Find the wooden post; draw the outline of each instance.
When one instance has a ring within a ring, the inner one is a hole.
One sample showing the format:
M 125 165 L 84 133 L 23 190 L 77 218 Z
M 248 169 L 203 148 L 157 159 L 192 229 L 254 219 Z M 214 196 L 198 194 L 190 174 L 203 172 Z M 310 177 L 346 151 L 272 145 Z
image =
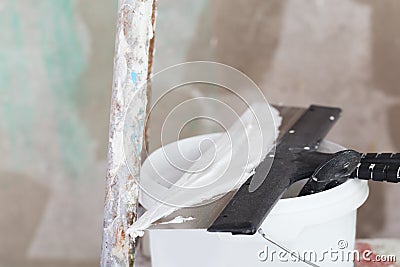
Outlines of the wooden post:
M 118 17 L 114 65 L 114 72 L 111 107 L 108 158 L 108 167 L 106 179 L 106 189 L 103 238 L 101 261 L 101 267 L 118 266 L 125 267 L 134 265 L 135 240 L 126 234 L 127 229 L 137 218 L 136 210 L 138 195 L 138 185 L 140 170 L 141 158 L 140 154 L 143 142 L 147 100 L 147 89 L 146 82 L 151 70 L 148 64 L 152 62 L 153 50 L 152 40 L 154 36 L 155 8 L 154 0 L 119 0 L 118 7 Z M 133 151 L 124 151 L 124 130 L 126 123 L 134 128 L 135 135 L 128 141 L 132 142 Z M 124 153 L 131 153 L 129 167 Z M 129 106 L 135 108 L 129 108 L 129 116 L 126 116 Z

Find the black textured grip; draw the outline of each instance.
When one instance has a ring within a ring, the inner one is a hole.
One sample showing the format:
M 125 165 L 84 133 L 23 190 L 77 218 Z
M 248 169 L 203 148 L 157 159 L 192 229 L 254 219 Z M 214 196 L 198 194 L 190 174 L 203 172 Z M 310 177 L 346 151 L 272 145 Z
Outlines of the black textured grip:
M 366 154 L 363 154 L 361 160 L 362 163 L 384 164 L 386 165 L 391 164 L 399 164 L 400 166 L 400 153 L 393 154 L 391 153 L 370 153 Z
M 386 181 L 387 179 L 387 175 L 386 171 L 387 165 L 383 164 L 376 164 L 374 167 L 374 168 L 371 173 L 372 173 L 372 180 L 377 181 Z
M 400 154 L 384 153 L 379 154 L 377 153 L 371 153 L 362 155 L 361 162 L 351 177 L 365 180 L 384 181 L 395 183 L 400 182 Z
M 399 172 L 400 166 L 400 164 L 396 165 L 393 165 L 387 166 L 387 171 L 386 169 L 387 176 L 386 182 L 396 183 L 400 182 Z

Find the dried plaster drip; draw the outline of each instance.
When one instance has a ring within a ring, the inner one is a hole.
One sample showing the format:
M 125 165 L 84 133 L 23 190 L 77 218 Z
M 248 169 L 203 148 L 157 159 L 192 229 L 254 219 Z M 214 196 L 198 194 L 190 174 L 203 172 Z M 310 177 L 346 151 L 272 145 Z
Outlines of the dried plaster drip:
M 152 17 L 153 13 L 153 0 L 119 0 L 119 4 L 114 65 L 114 71 L 110 123 L 108 159 L 108 167 L 106 179 L 106 191 L 103 238 L 101 261 L 101 266 L 128 266 L 133 264 L 134 243 L 126 233 L 127 229 L 136 219 L 136 208 L 138 196 L 138 185 L 140 162 L 140 155 L 143 139 L 145 113 L 147 100 L 146 93 L 146 82 L 148 74 L 149 50 L 150 42 L 153 37 Z M 124 130 L 128 124 L 133 134 L 131 140 L 132 154 L 124 155 Z M 129 158 L 130 162 L 128 166 L 124 158 Z
M 178 216 L 168 222 L 156 223 L 150 225 L 161 225 L 178 224 L 184 223 L 186 222 L 195 220 L 195 218 L 193 217 L 188 217 Z M 133 238 L 142 237 L 143 237 L 145 228 L 144 230 L 128 230 L 128 231 Z

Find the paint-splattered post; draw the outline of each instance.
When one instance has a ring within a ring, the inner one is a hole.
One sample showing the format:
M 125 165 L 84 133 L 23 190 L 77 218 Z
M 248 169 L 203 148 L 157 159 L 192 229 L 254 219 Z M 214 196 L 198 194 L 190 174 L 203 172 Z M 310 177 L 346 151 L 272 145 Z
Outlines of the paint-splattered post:
M 137 218 L 136 208 L 137 204 L 139 172 L 141 160 L 140 156 L 143 140 L 145 114 L 147 101 L 146 86 L 146 81 L 150 72 L 153 52 L 152 40 L 154 36 L 155 6 L 154 0 L 119 0 L 114 67 L 114 73 L 110 123 L 108 162 L 108 168 L 106 180 L 106 190 L 104 224 L 102 251 L 101 266 L 105 267 L 112 266 L 134 266 L 135 240 L 125 234 L 127 229 Z M 132 149 L 126 152 L 132 154 L 124 155 L 124 140 L 124 129 L 127 125 L 133 128 L 133 136 L 130 140 Z M 125 158 L 130 158 L 129 168 Z

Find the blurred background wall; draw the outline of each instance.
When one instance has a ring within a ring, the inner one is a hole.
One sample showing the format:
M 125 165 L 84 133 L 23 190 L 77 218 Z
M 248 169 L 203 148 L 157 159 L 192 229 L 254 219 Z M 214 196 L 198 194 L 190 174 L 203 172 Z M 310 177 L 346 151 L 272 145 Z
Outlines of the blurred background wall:
M 101 0 L 97 1 L 49 0 L 2 0 L 0 4 L 0 239 L 0 266 L 98 266 L 101 240 L 104 187 L 116 17 L 116 2 Z M 304 106 L 312 103 L 340 106 L 345 110 L 342 119 L 330 135 L 331 140 L 360 151 L 400 151 L 400 91 L 397 87 L 400 83 L 400 2 L 396 0 L 367 1 L 357 0 L 328 1 L 324 0 L 160 0 L 157 26 L 155 72 L 175 64 L 192 60 L 212 60 L 233 66 L 251 77 L 261 88 L 271 103 Z M 396 208 L 400 202 L 400 187 L 386 184 L 371 184 L 371 196 L 359 213 L 359 237 L 400 237 L 400 211 Z M 157 116 L 150 133 L 157 141 Z M 156 140 L 152 145 L 154 150 L 158 145 Z

